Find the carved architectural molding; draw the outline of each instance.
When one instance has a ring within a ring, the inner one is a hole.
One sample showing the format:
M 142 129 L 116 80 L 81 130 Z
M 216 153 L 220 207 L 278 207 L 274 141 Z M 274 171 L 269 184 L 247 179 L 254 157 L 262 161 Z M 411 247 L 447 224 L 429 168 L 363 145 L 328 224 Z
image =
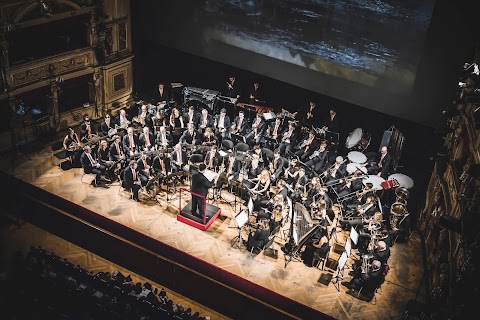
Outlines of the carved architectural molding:
M 42 80 L 49 77 L 59 76 L 66 73 L 82 69 L 87 67 L 91 67 L 95 65 L 95 59 L 93 51 L 89 49 L 79 52 L 66 54 L 53 58 L 43 59 L 31 64 L 18 67 L 7 70 L 7 77 L 8 85 L 13 88 Z

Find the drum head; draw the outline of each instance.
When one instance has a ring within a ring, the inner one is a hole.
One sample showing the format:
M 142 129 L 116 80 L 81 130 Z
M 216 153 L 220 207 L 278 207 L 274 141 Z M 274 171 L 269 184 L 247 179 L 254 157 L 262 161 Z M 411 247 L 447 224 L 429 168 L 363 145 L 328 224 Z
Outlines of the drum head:
M 347 156 L 347 157 L 351 162 L 361 164 L 365 163 L 367 161 L 367 157 L 361 152 L 357 151 L 350 151 Z
M 362 180 L 362 181 L 364 185 L 369 182 L 372 183 L 373 187 L 373 190 L 383 190 L 383 188 L 382 183 L 386 180 L 376 175 L 368 175 L 368 177 Z
M 360 128 L 356 128 L 350 133 L 346 140 L 346 145 L 345 143 L 346 148 L 350 149 L 354 147 L 360 140 L 362 136 L 362 129 Z
M 357 163 L 350 163 L 348 164 L 346 169 L 349 174 L 353 174 L 356 170 L 360 170 L 361 172 L 365 174 L 367 173 L 367 169 L 366 168 L 362 166 Z

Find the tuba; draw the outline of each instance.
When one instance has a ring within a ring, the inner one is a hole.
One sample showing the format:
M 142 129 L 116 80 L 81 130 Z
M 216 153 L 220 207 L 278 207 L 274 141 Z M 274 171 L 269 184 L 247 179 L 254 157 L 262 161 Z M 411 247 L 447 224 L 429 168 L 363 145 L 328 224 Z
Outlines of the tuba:
M 396 202 L 406 204 L 407 201 L 406 201 L 409 197 L 409 193 L 407 189 L 404 187 L 400 187 L 395 190 L 396 200 Z

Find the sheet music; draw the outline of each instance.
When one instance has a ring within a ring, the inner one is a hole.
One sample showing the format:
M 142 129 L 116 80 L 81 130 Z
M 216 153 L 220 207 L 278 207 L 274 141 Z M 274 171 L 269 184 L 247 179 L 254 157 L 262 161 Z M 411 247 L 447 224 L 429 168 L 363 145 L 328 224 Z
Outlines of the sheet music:
M 252 214 L 254 208 L 253 208 L 254 206 L 251 196 L 249 199 L 248 205 L 249 213 Z
M 228 154 L 224 151 L 222 150 L 220 150 L 218 151 L 220 156 L 223 157 L 224 157 Z
M 211 183 L 215 177 L 216 173 L 211 170 L 206 169 L 204 173 L 203 174 Z
M 275 117 L 274 113 L 270 112 L 266 113 L 264 113 L 263 116 L 267 121 L 273 119 Z

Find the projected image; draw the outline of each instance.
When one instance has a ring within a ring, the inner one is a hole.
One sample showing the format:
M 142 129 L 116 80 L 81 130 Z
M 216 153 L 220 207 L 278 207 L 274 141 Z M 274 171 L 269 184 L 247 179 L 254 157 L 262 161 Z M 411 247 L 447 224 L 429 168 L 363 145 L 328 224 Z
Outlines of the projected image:
M 210 23 L 203 33 L 205 43 L 215 41 L 251 51 L 336 77 L 373 87 L 386 88 L 393 93 L 408 93 L 412 87 L 424 40 L 434 6 L 434 0 L 293 0 L 205 0 L 202 10 L 197 13 L 197 18 Z

